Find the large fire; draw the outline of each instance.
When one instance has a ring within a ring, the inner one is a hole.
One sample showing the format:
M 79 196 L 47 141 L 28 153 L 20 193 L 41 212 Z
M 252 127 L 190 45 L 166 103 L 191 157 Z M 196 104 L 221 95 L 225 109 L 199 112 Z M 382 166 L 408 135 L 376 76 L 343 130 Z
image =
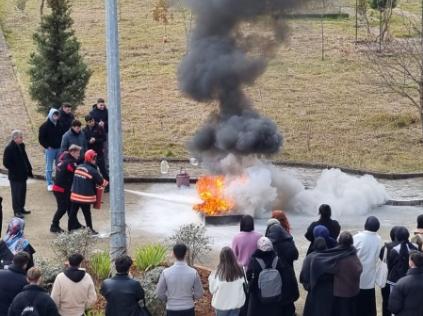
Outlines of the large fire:
M 206 215 L 222 215 L 228 213 L 233 209 L 234 205 L 234 201 L 225 196 L 224 192 L 225 178 L 224 176 L 203 176 L 198 179 L 196 184 L 196 188 L 198 193 L 200 197 L 203 201 L 203 203 L 194 205 L 193 209 Z

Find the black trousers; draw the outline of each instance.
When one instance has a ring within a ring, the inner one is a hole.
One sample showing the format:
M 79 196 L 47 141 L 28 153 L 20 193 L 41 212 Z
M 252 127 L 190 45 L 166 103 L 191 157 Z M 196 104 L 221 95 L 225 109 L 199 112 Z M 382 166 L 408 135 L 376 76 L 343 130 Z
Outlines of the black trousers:
M 24 181 L 14 181 L 10 180 L 11 191 L 12 201 L 12 207 L 13 209 L 15 214 L 18 213 L 22 213 L 25 209 L 26 196 L 27 186 L 26 180 Z
M 79 209 L 80 207 L 82 211 L 85 219 L 86 225 L 88 227 L 92 229 L 93 229 L 92 223 L 91 210 L 91 205 L 89 204 L 85 204 L 81 203 L 71 202 L 70 213 L 69 211 L 68 230 L 70 231 L 81 228 L 81 225 L 78 220 L 77 215 Z
M 386 284 L 384 288 L 381 289 L 382 299 L 382 315 L 385 316 L 390 316 L 393 314 L 389 311 L 388 306 L 389 299 L 390 293 L 390 285 L 388 284 Z
M 187 310 L 183 310 L 175 311 L 167 310 L 167 316 L 195 316 L 195 312 L 194 308 Z
M 362 316 L 376 316 L 377 314 L 376 307 L 375 290 L 374 288 L 372 289 L 360 289 L 360 291 L 357 297 L 357 315 Z
M 58 192 L 54 191 L 54 195 L 56 199 L 57 205 L 57 209 L 54 215 L 52 222 L 52 226 L 54 226 L 58 227 L 61 219 L 65 213 L 69 214 L 70 210 L 70 204 L 71 206 L 70 199 L 70 192 Z

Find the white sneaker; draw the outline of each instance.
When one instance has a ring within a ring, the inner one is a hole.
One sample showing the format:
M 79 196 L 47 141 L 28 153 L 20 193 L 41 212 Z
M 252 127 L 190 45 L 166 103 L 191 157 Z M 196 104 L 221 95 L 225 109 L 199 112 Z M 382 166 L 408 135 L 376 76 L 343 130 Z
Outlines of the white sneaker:
M 53 191 L 53 185 L 49 185 L 48 184 L 47 189 L 49 192 Z

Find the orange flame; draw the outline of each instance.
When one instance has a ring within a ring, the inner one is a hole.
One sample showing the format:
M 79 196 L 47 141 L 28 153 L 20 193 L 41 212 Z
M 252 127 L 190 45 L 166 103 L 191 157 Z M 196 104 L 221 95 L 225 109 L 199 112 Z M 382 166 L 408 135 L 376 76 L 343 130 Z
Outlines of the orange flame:
M 233 209 L 234 205 L 233 201 L 224 196 L 224 190 L 225 176 L 204 176 L 199 178 L 196 184 L 196 188 L 198 193 L 200 197 L 203 201 L 203 203 L 194 205 L 193 209 L 206 215 L 221 215 L 229 212 Z

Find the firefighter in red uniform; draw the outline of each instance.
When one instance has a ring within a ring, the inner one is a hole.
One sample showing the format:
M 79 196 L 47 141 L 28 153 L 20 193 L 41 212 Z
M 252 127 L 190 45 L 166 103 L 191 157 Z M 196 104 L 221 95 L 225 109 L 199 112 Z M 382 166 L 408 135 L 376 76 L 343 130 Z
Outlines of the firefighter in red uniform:
M 71 206 L 69 215 L 68 230 L 70 231 L 81 228 L 83 226 L 78 222 L 77 215 L 79 208 L 81 208 L 85 219 L 86 225 L 91 231 L 94 234 L 99 234 L 93 229 L 91 213 L 91 204 L 96 203 L 96 185 L 103 186 L 103 187 L 107 185 L 107 181 L 103 179 L 103 178 L 98 171 L 96 164 L 96 159 L 97 153 L 93 150 L 88 150 L 85 154 L 83 163 L 76 168 L 72 185 L 70 198 L 71 202 Z
M 69 214 L 71 204 L 70 202 L 71 188 L 73 181 L 75 171 L 77 167 L 78 161 L 80 154 L 81 147 L 74 144 L 69 147 L 68 151 L 62 154 L 56 167 L 56 175 L 53 187 L 53 192 L 57 202 L 57 210 L 54 215 L 50 229 L 50 232 L 57 233 L 61 233 L 65 231 L 60 227 L 59 223 L 64 214 L 67 213 Z

